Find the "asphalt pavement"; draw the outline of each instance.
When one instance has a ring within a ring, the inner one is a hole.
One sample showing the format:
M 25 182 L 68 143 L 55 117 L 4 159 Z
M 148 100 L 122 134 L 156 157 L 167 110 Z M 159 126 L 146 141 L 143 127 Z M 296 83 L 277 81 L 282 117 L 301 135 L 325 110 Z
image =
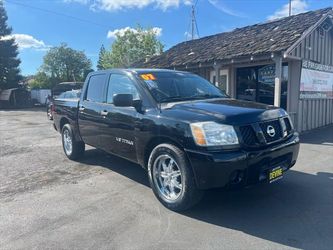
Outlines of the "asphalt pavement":
M 281 181 L 271 184 L 259 185 L 241 190 L 228 191 L 221 189 L 207 191 L 201 203 L 187 212 L 177 213 L 168 210 L 159 203 L 150 189 L 145 171 L 139 166 L 92 148 L 88 148 L 85 157 L 79 162 L 74 162 L 67 159 L 62 151 L 60 135 L 54 130 L 44 111 L 40 109 L 0 111 L 0 249 L 296 249 L 332 249 L 333 243 L 333 126 L 315 130 L 302 136 L 300 153 L 298 162 L 284 177 Z

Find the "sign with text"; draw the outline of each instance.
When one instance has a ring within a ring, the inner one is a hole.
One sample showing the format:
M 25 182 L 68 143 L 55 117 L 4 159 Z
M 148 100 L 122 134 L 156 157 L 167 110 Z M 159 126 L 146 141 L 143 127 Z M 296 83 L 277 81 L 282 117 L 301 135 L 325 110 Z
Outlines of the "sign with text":
M 333 66 L 323 65 L 319 64 L 308 61 L 303 61 L 302 69 L 301 73 L 300 94 L 300 99 L 323 98 L 333 98 Z
M 265 84 L 274 84 L 275 80 L 275 65 L 266 65 L 258 70 L 258 81 Z

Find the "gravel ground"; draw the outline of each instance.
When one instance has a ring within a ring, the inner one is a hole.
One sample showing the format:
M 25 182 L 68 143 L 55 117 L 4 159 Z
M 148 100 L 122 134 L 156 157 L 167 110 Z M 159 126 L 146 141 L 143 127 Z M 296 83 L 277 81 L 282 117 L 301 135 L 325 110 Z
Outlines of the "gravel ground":
M 174 213 L 161 206 L 150 190 L 145 171 L 136 165 L 89 147 L 85 157 L 79 162 L 74 162 L 67 159 L 62 151 L 60 135 L 54 130 L 44 111 L 39 109 L 12 111 L 0 111 L 0 249 L 158 249 L 294 249 L 333 249 L 333 126 L 317 130 L 302 136 L 302 144 L 299 159 L 295 167 L 280 181 L 271 185 L 261 185 L 238 191 L 225 191 L 220 189 L 208 191 L 200 204 L 191 210 L 184 213 Z

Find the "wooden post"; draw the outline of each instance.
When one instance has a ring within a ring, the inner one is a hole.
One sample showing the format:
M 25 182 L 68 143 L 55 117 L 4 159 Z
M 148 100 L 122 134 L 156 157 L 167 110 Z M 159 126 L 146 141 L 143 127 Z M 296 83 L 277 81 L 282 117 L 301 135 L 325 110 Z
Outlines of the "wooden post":
M 12 91 L 13 95 L 13 106 L 16 107 L 16 94 L 15 90 Z
M 229 83 L 228 92 L 230 93 L 226 93 L 233 98 L 236 98 L 236 83 L 237 85 L 236 78 L 236 74 L 237 68 L 232 65 L 229 69 Z
M 274 106 L 280 107 L 281 103 L 281 91 L 282 73 L 282 57 L 280 56 L 276 56 L 278 57 L 274 57 L 275 65 L 275 83 L 274 100 Z
M 217 64 L 218 65 L 214 65 L 215 75 L 215 86 L 218 87 L 219 87 L 220 79 L 220 70 L 221 66 Z

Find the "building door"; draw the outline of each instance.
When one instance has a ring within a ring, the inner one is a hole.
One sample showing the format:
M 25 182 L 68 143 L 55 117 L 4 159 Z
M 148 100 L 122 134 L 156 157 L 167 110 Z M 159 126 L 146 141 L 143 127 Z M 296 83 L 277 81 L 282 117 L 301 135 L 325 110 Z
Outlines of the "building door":
M 227 93 L 228 93 L 228 87 L 229 77 L 228 70 L 226 69 L 222 69 L 224 70 L 220 70 L 220 77 L 218 85 L 219 88 L 223 90 Z
M 216 85 L 216 81 L 215 70 L 214 70 L 210 72 L 210 82 L 215 85 Z
M 229 74 L 227 69 L 223 69 L 219 71 L 219 81 L 217 81 L 216 75 L 216 71 L 214 70 L 213 69 L 210 73 L 210 82 L 214 84 L 214 85 L 218 87 L 222 90 L 224 90 L 227 94 L 228 92 L 228 86 L 229 78 Z

